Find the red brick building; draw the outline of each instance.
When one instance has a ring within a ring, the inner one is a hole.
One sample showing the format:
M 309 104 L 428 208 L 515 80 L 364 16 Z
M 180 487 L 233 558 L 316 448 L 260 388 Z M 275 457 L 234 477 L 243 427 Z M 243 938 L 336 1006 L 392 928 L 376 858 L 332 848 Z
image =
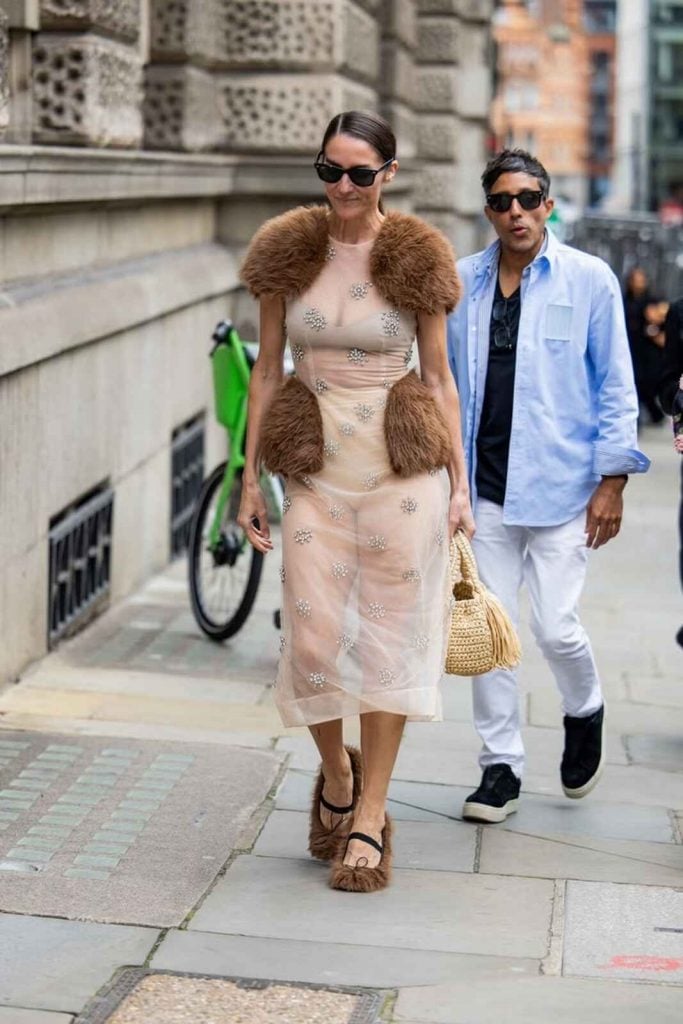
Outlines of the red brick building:
M 611 169 L 613 141 L 612 116 L 614 80 L 614 23 L 608 15 L 615 3 L 586 0 L 502 0 L 496 15 L 493 29 L 497 52 L 496 87 L 492 110 L 492 126 L 496 148 L 513 145 L 529 149 L 548 167 L 553 179 L 553 191 L 580 205 L 597 202 L 605 190 Z

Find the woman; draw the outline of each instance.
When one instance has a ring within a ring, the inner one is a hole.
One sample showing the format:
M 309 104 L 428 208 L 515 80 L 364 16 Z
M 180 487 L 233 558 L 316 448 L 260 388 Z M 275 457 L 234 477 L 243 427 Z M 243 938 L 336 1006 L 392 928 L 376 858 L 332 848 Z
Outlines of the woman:
M 665 413 L 673 416 L 674 440 L 675 450 L 683 456 L 683 355 L 683 297 L 671 303 L 665 322 L 665 344 L 663 356 L 662 372 L 658 387 L 658 397 Z M 683 459 L 681 465 L 681 487 L 678 519 L 679 537 L 679 578 L 683 590 Z M 676 641 L 683 648 L 683 624 L 677 631 Z
M 661 368 L 663 339 L 662 325 L 667 309 L 651 294 L 647 275 L 641 267 L 635 266 L 628 274 L 624 291 L 624 304 L 626 323 L 637 391 L 640 405 L 646 409 L 651 424 L 660 424 L 665 416 L 657 400 L 656 391 Z
M 412 216 L 384 212 L 380 194 L 398 172 L 395 137 L 387 123 L 373 114 L 352 111 L 335 116 L 326 130 L 315 166 L 330 207 L 297 208 L 264 224 L 253 240 L 242 270 L 243 281 L 260 301 L 260 348 L 250 387 L 247 456 L 239 521 L 252 545 L 264 553 L 272 549 L 259 477 L 260 461 L 288 478 L 283 520 L 283 633 L 275 697 L 285 725 L 308 725 L 322 760 L 312 806 L 309 849 L 314 856 L 332 861 L 330 885 L 350 891 L 371 891 L 388 885 L 391 865 L 391 824 L 385 809 L 389 782 L 406 719 L 433 721 L 440 713 L 438 682 L 442 672 L 449 605 L 447 576 L 449 536 L 459 527 L 473 534 L 456 391 L 446 357 L 446 314 L 457 303 L 458 287 L 452 248 L 438 231 Z M 361 714 L 361 754 L 343 744 L 342 718 Z M 297 375 L 282 385 L 285 338 L 289 339 Z M 417 337 L 422 380 L 407 371 Z

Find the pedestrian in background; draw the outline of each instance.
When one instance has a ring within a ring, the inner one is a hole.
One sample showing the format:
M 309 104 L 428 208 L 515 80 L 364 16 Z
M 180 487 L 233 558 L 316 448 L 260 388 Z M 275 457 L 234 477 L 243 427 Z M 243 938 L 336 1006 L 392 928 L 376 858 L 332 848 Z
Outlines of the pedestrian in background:
M 679 453 L 683 442 L 683 297 L 671 305 L 665 323 L 665 344 L 662 374 L 658 391 L 660 402 L 665 412 L 674 415 L 675 447 Z M 678 523 L 679 529 L 679 577 L 683 589 L 683 459 L 681 465 L 681 494 Z M 676 638 L 679 645 L 683 648 L 683 625 L 679 628 Z
M 553 207 L 548 173 L 538 160 L 523 150 L 504 150 L 488 164 L 482 176 L 486 215 L 499 238 L 485 250 L 458 262 L 465 297 L 449 320 L 449 356 L 460 394 L 465 447 L 476 526 L 474 548 L 483 582 L 500 598 L 516 624 L 518 617 L 518 593 L 523 582 L 529 591 L 532 629 L 562 695 L 565 741 L 560 771 L 563 791 L 570 799 L 585 796 L 597 783 L 603 762 L 604 703 L 594 655 L 577 613 L 590 549 L 597 549 L 618 535 L 622 517 L 622 493 L 629 473 L 645 471 L 650 463 L 636 448 L 637 403 L 620 290 L 614 274 L 603 261 L 560 243 L 545 226 Z M 473 679 L 474 721 L 484 744 L 479 761 L 483 771 L 480 787 L 465 801 L 463 816 L 477 821 L 498 822 L 516 809 L 524 763 L 516 674 L 501 669 Z
M 663 421 L 664 415 L 657 399 L 657 389 L 662 366 L 663 324 L 667 309 L 651 291 L 648 278 L 643 268 L 636 266 L 628 273 L 623 295 L 626 325 L 639 403 L 646 412 L 650 423 L 656 425 Z
M 326 130 L 315 165 L 329 205 L 297 209 L 267 222 L 254 238 L 243 267 L 243 278 L 261 305 L 260 350 L 251 378 L 244 487 L 239 520 L 252 544 L 263 553 L 272 549 L 259 482 L 260 462 L 287 477 L 282 533 L 283 632 L 276 688 L 276 702 L 286 726 L 308 725 L 322 760 L 311 808 L 309 848 L 313 856 L 332 861 L 330 885 L 350 891 L 372 891 L 388 884 L 391 865 L 391 824 L 385 808 L 388 787 L 406 718 L 427 721 L 440 717 L 439 692 L 449 620 L 448 541 L 458 526 L 473 531 L 457 393 L 449 370 L 446 347 L 446 316 L 460 295 L 452 247 L 436 229 L 412 216 L 383 210 L 382 189 L 397 174 L 396 140 L 388 124 L 375 114 L 352 111 L 335 116 Z M 343 744 L 343 717 L 360 714 L 361 754 Z M 290 344 L 297 375 L 281 386 L 285 340 Z M 420 378 L 409 369 L 415 339 L 419 350 Z

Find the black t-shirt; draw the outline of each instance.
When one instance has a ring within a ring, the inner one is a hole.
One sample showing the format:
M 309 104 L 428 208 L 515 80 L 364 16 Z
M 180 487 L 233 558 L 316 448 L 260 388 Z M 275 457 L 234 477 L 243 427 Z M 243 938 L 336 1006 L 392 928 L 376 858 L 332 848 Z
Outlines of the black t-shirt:
M 517 340 L 521 308 L 521 292 L 520 287 L 506 299 L 503 295 L 497 280 L 491 317 L 489 355 L 483 406 L 477 438 L 477 456 L 476 487 L 479 496 L 500 505 L 504 505 L 512 419 Z

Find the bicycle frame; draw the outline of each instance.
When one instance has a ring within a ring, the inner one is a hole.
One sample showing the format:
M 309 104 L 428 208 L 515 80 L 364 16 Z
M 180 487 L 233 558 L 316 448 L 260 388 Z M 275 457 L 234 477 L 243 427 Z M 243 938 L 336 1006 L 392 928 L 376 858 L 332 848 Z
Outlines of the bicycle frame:
M 211 525 L 209 535 L 209 548 L 214 551 L 219 544 L 225 508 L 233 487 L 235 476 L 245 465 L 245 444 L 247 421 L 247 404 L 251 365 L 255 356 L 251 355 L 252 346 L 242 340 L 231 322 L 226 320 L 219 322 L 213 334 L 214 345 L 210 353 L 212 364 L 216 420 L 226 429 L 228 436 L 228 459 L 217 503 L 216 514 Z M 262 480 L 264 490 L 271 498 L 270 507 L 274 514 L 281 515 L 284 497 L 283 487 L 279 478 L 263 473 Z M 245 550 L 247 542 L 244 537 L 241 548 Z
M 219 543 L 225 507 L 232 489 L 236 475 L 245 465 L 244 447 L 247 422 L 247 402 L 250 374 L 250 368 L 244 345 L 232 323 L 228 321 L 220 321 L 213 334 L 214 346 L 210 353 L 212 364 L 216 418 L 226 429 L 228 436 L 228 460 L 218 499 L 216 514 L 210 528 L 209 540 L 210 548 L 214 549 Z

